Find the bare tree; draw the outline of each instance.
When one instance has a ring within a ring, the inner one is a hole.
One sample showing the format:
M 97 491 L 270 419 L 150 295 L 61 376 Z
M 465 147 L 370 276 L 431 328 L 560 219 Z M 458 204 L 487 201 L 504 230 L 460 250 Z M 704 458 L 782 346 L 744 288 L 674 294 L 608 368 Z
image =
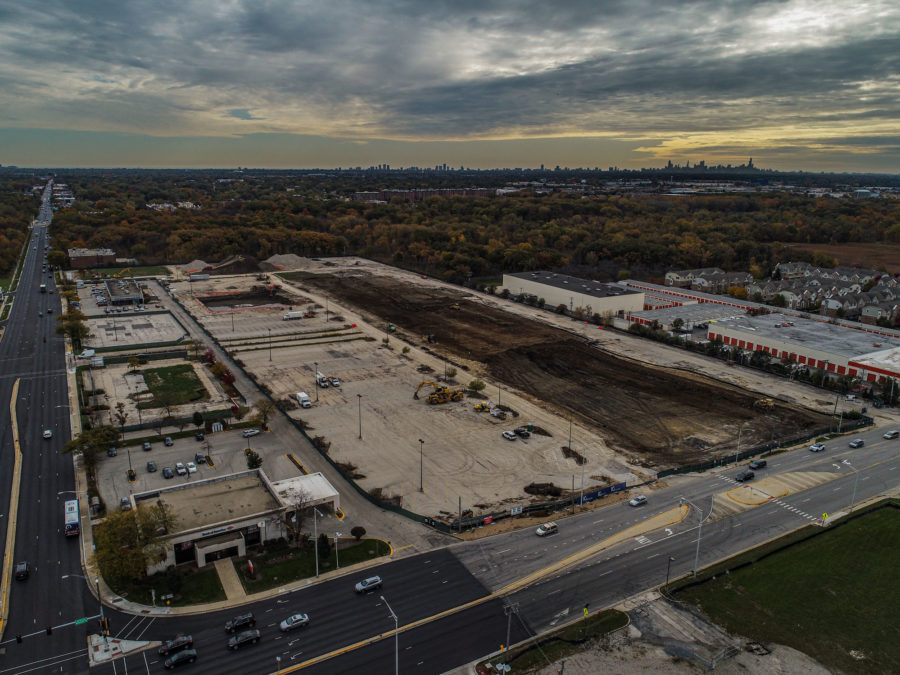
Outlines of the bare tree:
M 289 509 L 285 513 L 284 523 L 288 534 L 288 541 L 296 545 L 301 541 L 304 512 L 308 509 L 310 501 L 310 495 L 305 491 L 299 488 L 288 488 L 283 495 L 284 501 L 289 505 Z

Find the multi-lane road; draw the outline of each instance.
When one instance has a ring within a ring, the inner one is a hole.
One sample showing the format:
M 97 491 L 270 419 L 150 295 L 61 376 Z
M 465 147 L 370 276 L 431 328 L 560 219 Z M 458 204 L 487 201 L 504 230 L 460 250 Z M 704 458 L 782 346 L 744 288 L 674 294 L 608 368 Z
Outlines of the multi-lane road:
M 393 672 L 396 657 L 402 672 L 439 673 L 495 650 L 510 637 L 512 643 L 580 615 L 583 607 L 601 608 L 664 582 L 670 556 L 672 578 L 691 571 L 697 551 L 699 511 L 693 506 L 681 522 L 630 537 L 577 564 L 557 569 L 559 561 L 678 506 L 681 496 L 706 511 L 712 496 L 735 488 L 735 470 L 678 478 L 675 486 L 651 491 L 649 505 L 634 509 L 621 502 L 560 521 L 560 534 L 538 539 L 530 529 L 457 545 L 377 566 L 369 572 L 383 576 L 385 587 L 373 594 L 357 596 L 352 589 L 357 576 L 332 579 L 231 611 L 174 617 L 148 615 L 132 616 L 107 608 L 114 637 L 133 640 L 160 640 L 182 631 L 193 635 L 200 659 L 185 671 L 220 675 L 282 671 L 325 654 L 340 653 L 332 659 L 308 666 L 309 672 Z M 86 636 L 95 631 L 98 605 L 82 575 L 80 541 L 62 536 L 62 504 L 74 486 L 71 458 L 58 452 L 69 436 L 69 415 L 63 342 L 46 310 L 60 311 L 58 295 L 38 293 L 40 282 L 53 289 L 52 279 L 40 271 L 50 216 L 47 202 L 34 229 L 14 306 L 0 348 L 0 392 L 5 420 L 14 381 L 19 380 L 17 415 L 23 466 L 15 540 L 15 560 L 28 560 L 33 572 L 26 582 L 12 582 L 9 617 L 0 651 L 0 675 L 49 672 L 88 673 Z M 757 476 L 815 472 L 819 478 L 797 492 L 704 524 L 699 549 L 701 566 L 846 508 L 851 503 L 896 489 L 900 475 L 900 440 L 883 440 L 883 429 L 856 434 L 866 439 L 866 447 L 849 450 L 844 439 L 831 441 L 823 454 L 801 450 L 774 456 Z M 263 640 L 236 652 L 227 650 L 224 622 L 239 611 L 254 611 Z M 149 649 L 91 669 L 98 674 L 162 672 L 162 658 Z M 8 423 L 3 425 L 0 452 L 3 463 L 0 528 L 6 534 L 14 449 Z M 535 583 L 502 599 L 490 594 L 523 577 L 543 570 L 552 570 Z M 280 634 L 277 622 L 294 612 L 310 613 L 311 626 L 292 633 Z M 394 622 L 388 604 L 402 626 L 422 622 L 393 638 Z M 511 618 L 504 611 L 505 601 L 517 607 Z M 41 438 L 44 428 L 54 432 L 50 440 Z M 88 616 L 86 625 L 73 623 Z

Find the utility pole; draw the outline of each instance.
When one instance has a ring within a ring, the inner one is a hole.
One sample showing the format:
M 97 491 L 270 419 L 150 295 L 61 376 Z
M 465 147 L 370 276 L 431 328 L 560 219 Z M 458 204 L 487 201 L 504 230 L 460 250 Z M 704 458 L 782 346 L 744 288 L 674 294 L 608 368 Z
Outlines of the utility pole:
M 504 646 L 506 651 L 509 651 L 511 635 L 511 618 L 513 614 L 517 613 L 519 605 L 519 603 L 513 603 L 509 602 L 504 605 L 504 613 L 507 617 L 507 626 L 506 641 Z
M 423 456 L 424 440 L 419 438 L 420 448 L 420 486 L 419 491 L 424 493 L 423 482 Z
M 362 394 L 357 394 L 358 400 L 358 412 L 359 430 L 359 434 L 358 438 L 361 440 L 362 439 L 361 426 L 361 402 Z

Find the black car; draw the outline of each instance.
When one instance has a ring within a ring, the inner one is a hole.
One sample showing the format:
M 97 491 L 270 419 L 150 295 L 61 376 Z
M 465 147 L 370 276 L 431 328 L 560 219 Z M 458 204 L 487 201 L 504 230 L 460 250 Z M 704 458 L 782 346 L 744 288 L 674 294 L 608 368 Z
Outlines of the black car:
M 159 655 L 164 655 L 173 654 L 192 646 L 193 642 L 192 636 L 180 634 L 169 640 L 162 643 L 158 650 Z
M 164 444 L 165 446 L 170 447 L 174 445 L 174 441 L 173 440 L 170 436 L 166 436 L 164 440 Z
M 198 453 L 195 453 L 195 463 L 198 464 L 205 464 L 206 462 L 206 458 L 204 454 L 200 452 L 196 452 Z
M 260 638 L 260 631 L 255 629 L 244 631 L 233 636 L 229 639 L 227 644 L 228 648 L 235 650 L 248 644 L 254 644 L 258 642 Z
M 855 448 L 863 447 L 865 443 L 863 439 L 859 438 L 855 439 L 849 443 L 849 447 L 852 448 L 857 449 Z
M 250 612 L 237 616 L 226 622 L 225 629 L 228 632 L 234 633 L 241 629 L 252 628 L 256 623 L 255 616 Z
M 756 476 L 752 470 L 745 470 L 736 476 L 735 480 L 739 482 L 744 482 L 752 480 Z
M 756 470 L 764 468 L 767 466 L 767 461 L 763 459 L 752 460 L 748 465 L 750 469 Z
M 30 566 L 28 562 L 23 561 L 16 564 L 15 569 L 14 575 L 16 580 L 25 580 L 29 578 L 30 572 Z
M 114 446 L 110 446 L 107 451 L 107 455 L 110 457 L 116 457 L 117 455 L 117 448 Z
M 156 462 L 152 461 L 148 461 L 146 467 L 148 472 L 156 472 L 158 468 Z
M 151 451 L 152 449 L 151 443 L 149 441 L 145 441 L 142 446 L 143 451 Z
M 199 442 L 204 440 L 205 436 L 203 432 L 197 432 L 195 435 L 195 441 Z
M 173 478 L 175 474 L 174 473 L 173 469 L 170 467 L 164 467 L 162 471 L 162 474 L 165 479 L 169 479 Z
M 525 439 L 530 437 L 530 432 L 524 427 L 519 427 L 514 430 L 517 435 L 521 438 Z
M 197 651 L 193 649 L 185 649 L 173 654 L 163 662 L 166 669 L 172 669 L 186 663 L 193 663 L 197 657 Z

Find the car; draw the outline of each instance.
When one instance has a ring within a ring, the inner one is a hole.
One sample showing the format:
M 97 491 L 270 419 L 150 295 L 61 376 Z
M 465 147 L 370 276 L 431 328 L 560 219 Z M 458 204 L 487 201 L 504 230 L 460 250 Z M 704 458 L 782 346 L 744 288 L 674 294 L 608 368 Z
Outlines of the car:
M 535 532 L 537 536 L 546 536 L 558 533 L 558 525 L 554 522 L 548 522 L 541 525 L 537 528 Z
M 53 312 L 53 308 L 51 307 L 52 308 L 48 308 L 47 311 L 48 314 L 52 314 Z
M 243 431 L 242 436 L 245 438 L 251 437 L 257 435 L 261 433 L 259 429 L 247 429 Z
M 813 452 L 820 452 L 825 450 L 826 448 L 824 444 L 825 443 L 817 442 L 810 446 L 809 450 Z
M 736 476 L 735 480 L 739 482 L 744 482 L 752 480 L 755 476 L 755 473 L 751 470 L 745 470 Z
M 750 462 L 748 466 L 751 469 L 756 470 L 764 468 L 767 466 L 767 461 L 763 459 L 758 459 Z
M 894 430 L 892 430 L 887 432 L 883 435 L 884 440 L 885 439 L 895 439 L 899 437 L 900 437 L 900 431 Z
M 502 437 L 510 441 L 515 441 L 517 438 L 516 432 L 507 430 L 502 432 Z
M 519 427 L 514 430 L 515 434 L 524 439 L 530 438 L 531 433 L 524 427 Z
M 280 622 L 279 627 L 282 632 L 286 632 L 301 627 L 309 626 L 309 616 L 306 614 L 298 613 L 292 615 Z
M 362 580 L 354 586 L 356 593 L 360 593 L 371 592 L 380 588 L 383 584 L 381 577 L 376 575 Z
M 166 669 L 172 669 L 185 663 L 193 663 L 197 657 L 197 651 L 193 649 L 185 649 L 173 654 L 164 661 L 164 665 Z
M 247 644 L 254 644 L 258 642 L 260 638 L 260 631 L 255 629 L 244 631 L 233 636 L 229 639 L 227 645 L 230 649 L 235 650 Z
M 195 441 L 196 441 L 200 442 L 205 440 L 205 436 L 203 432 L 199 432 L 195 434 Z
M 188 461 L 190 462 L 187 462 L 186 466 L 188 473 L 196 473 L 198 469 L 197 468 L 196 464 L 194 462 Z
M 196 452 L 198 453 L 195 453 L 195 463 L 199 465 L 200 464 L 205 464 L 206 462 L 206 458 L 204 454 L 200 452 Z
M 330 377 L 330 383 L 332 387 L 338 387 L 342 384 L 341 383 L 340 379 L 336 377 L 332 377 L 331 379 Z
M 227 632 L 234 633 L 242 629 L 251 628 L 256 625 L 256 619 L 252 612 L 248 612 L 243 614 L 235 616 L 225 624 L 225 629 Z
M 143 441 L 142 447 L 143 451 L 148 451 L 152 450 L 152 447 L 150 442 L 149 441 L 145 441 L 144 443 Z
M 39 317 L 42 317 L 43 316 L 43 312 L 39 311 Z
M 110 446 L 107 451 L 107 455 L 110 457 L 116 457 L 117 455 L 117 448 L 114 446 Z
M 148 461 L 146 467 L 147 471 L 151 473 L 156 472 L 158 468 L 156 462 L 152 461 Z
M 164 440 L 164 444 L 165 446 L 170 447 L 174 445 L 174 441 L 173 440 L 170 436 L 166 436 Z
M 176 462 L 175 466 L 175 470 L 178 475 L 185 475 L 188 473 L 187 469 L 184 464 L 185 463 L 180 462 Z
M 46 439 L 51 439 L 52 437 L 52 430 L 48 429 L 45 429 L 42 434 L 43 438 Z
M 639 495 L 629 500 L 629 505 L 633 507 L 639 506 L 647 504 L 647 497 L 643 495 Z
M 164 641 L 158 649 L 158 654 L 163 656 L 179 652 L 193 645 L 193 641 L 192 636 L 180 634 L 169 640 Z
M 859 448 L 864 446 L 865 444 L 864 440 L 860 438 L 856 438 L 858 439 L 855 439 L 849 443 L 849 447 L 854 449 Z
M 30 575 L 30 566 L 28 562 L 23 561 L 16 564 L 14 573 L 15 579 L 20 581 L 28 579 Z
M 174 473 L 173 469 L 170 467 L 164 467 L 162 471 L 162 474 L 165 479 L 169 479 L 173 478 L 175 474 Z
M 132 507 L 130 499 L 127 497 L 122 497 L 120 500 L 120 507 L 122 511 L 129 511 Z

